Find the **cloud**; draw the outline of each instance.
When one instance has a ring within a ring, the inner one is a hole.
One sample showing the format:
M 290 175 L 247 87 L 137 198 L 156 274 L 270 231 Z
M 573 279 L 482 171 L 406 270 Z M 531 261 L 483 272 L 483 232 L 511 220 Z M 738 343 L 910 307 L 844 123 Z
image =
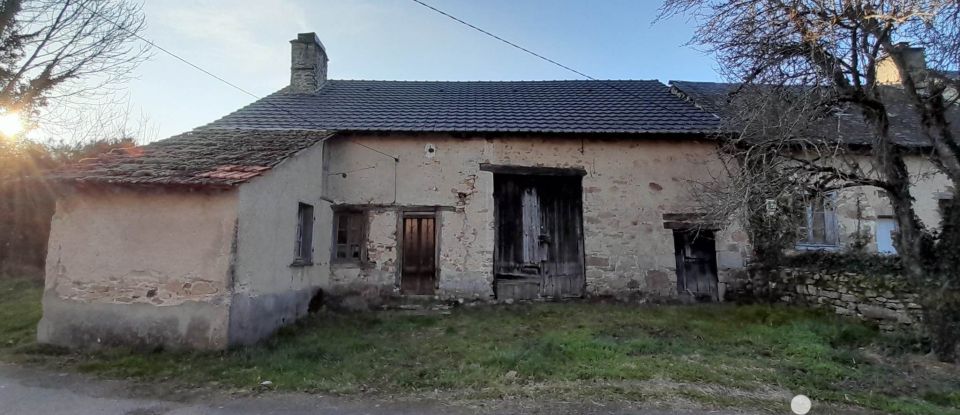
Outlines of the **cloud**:
M 151 4 L 147 11 L 154 37 L 166 39 L 162 43 L 176 45 L 178 50 L 188 50 L 196 54 L 201 54 L 204 59 L 215 58 L 220 63 L 230 64 L 231 69 L 249 73 L 277 72 L 277 62 L 287 62 L 289 52 L 286 48 L 277 46 L 293 38 L 295 33 L 307 30 L 306 10 L 297 2 L 290 0 L 256 0 L 208 1 L 165 1 Z

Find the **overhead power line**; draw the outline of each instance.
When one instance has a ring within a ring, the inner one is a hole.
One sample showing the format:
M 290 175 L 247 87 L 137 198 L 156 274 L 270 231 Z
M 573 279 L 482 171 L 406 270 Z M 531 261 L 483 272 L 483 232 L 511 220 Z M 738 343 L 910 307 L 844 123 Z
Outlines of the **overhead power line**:
M 79 6 L 96 16 L 110 23 L 141 41 L 174 58 L 196 70 L 226 85 L 277 109 L 320 130 L 328 130 L 328 128 L 321 126 L 306 118 L 272 102 L 266 101 L 261 97 L 192 62 L 165 48 L 153 41 L 144 37 L 96 11 L 80 3 Z M 640 99 L 646 99 L 631 91 L 625 90 L 609 82 L 597 78 L 547 57 L 506 39 L 437 8 L 421 0 L 411 0 L 414 2 L 481 33 L 551 64 L 590 80 L 595 81 L 610 88 Z M 347 138 L 346 141 L 358 146 L 385 156 L 399 163 L 399 157 Z M 669 110 L 656 102 L 650 102 L 663 109 Z
M 421 0 L 410 0 L 416 3 L 468 27 L 483 34 L 510 46 L 563 69 L 592 81 L 595 81 L 609 88 L 642 100 L 646 100 L 647 98 L 625 89 L 607 81 L 589 75 L 584 72 L 561 63 L 504 38 L 435 7 Z M 650 102 L 664 110 L 670 111 L 671 110 L 655 102 Z
M 119 29 L 124 31 L 145 43 L 195 69 L 218 81 L 271 106 L 320 130 L 327 130 L 329 129 L 318 125 L 308 119 L 290 111 L 283 107 L 272 102 L 264 101 L 262 97 L 247 90 L 197 65 L 133 31 L 124 26 L 79 2 L 79 6 L 94 15 L 112 24 Z M 346 137 L 346 141 L 353 144 L 388 157 L 394 160 L 395 163 L 399 162 L 399 157 L 355 141 Z
M 411 0 L 442 15 L 506 44 L 559 67 L 588 79 L 593 80 L 597 79 L 580 71 L 537 53 L 529 49 L 519 45 L 461 19 L 435 7 L 420 0 Z

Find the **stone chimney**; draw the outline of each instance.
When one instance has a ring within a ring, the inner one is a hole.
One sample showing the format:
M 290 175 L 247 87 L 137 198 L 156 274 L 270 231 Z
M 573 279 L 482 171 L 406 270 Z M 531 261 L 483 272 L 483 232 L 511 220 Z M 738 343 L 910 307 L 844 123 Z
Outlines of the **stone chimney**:
M 324 47 L 315 33 L 299 33 L 297 38 L 290 41 L 292 49 L 290 93 L 313 93 L 327 80 L 327 65 L 328 59 Z
M 918 86 L 922 87 L 925 83 L 927 67 L 926 69 L 925 50 L 921 47 L 911 47 L 906 43 L 900 43 L 894 46 L 902 53 L 907 69 Z M 901 81 L 901 77 L 898 69 L 891 58 L 888 56 L 878 61 L 876 72 L 877 80 L 879 84 L 894 85 L 900 85 Z

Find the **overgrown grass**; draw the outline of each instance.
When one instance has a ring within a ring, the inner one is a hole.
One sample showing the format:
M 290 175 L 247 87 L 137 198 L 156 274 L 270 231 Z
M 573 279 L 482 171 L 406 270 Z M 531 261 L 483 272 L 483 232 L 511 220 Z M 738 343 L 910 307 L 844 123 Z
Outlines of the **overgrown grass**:
M 22 345 L 29 344 L 35 340 L 36 332 L 36 325 L 41 316 L 40 300 L 43 282 L 38 279 L 12 278 L 0 275 L 0 355 Z
M 693 306 L 641 306 L 577 303 L 461 308 L 448 315 L 412 315 L 393 312 L 347 315 L 321 313 L 285 330 L 260 346 L 217 353 L 134 352 L 121 350 L 81 354 L 58 352 L 32 345 L 33 328 L 39 317 L 39 288 L 34 282 L 0 280 L 0 357 L 67 366 L 100 375 L 189 384 L 252 388 L 269 379 L 277 389 L 345 393 L 383 393 L 414 394 L 438 391 L 463 399 L 582 399 L 618 401 L 691 401 L 710 407 L 746 407 L 785 413 L 791 395 L 803 393 L 817 401 L 857 406 L 904 414 L 960 414 L 960 369 L 941 364 L 909 354 L 902 340 L 888 338 L 861 324 L 804 309 L 786 307 L 715 305 Z

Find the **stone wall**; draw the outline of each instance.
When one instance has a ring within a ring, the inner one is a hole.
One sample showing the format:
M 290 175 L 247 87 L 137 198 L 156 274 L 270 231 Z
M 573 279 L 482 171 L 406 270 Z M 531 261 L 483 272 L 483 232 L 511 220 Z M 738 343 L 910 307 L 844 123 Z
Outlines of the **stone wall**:
M 494 174 L 480 168 L 481 164 L 577 169 L 587 172 L 582 178 L 586 295 L 626 298 L 677 297 L 676 264 L 673 230 L 665 227 L 664 214 L 691 214 L 697 209 L 691 194 L 690 182 L 711 180 L 723 171 L 714 142 L 685 140 L 674 137 L 624 138 L 600 138 L 589 136 L 455 136 L 444 134 L 359 134 L 348 137 L 338 136 L 326 142 L 324 196 L 339 206 L 367 211 L 368 234 L 367 250 L 371 263 L 364 267 L 332 266 L 330 284 L 323 290 L 333 292 L 347 288 L 379 293 L 395 290 L 399 280 L 396 262 L 398 248 L 398 211 L 435 209 L 439 214 L 438 295 L 443 298 L 493 299 L 493 254 L 495 245 Z M 742 268 L 745 255 L 749 250 L 746 233 L 734 225 L 716 233 L 720 297 L 724 295 L 728 273 Z M 399 161 L 371 151 L 358 150 L 358 144 L 385 149 L 399 157 Z
M 368 229 L 366 250 L 367 258 L 362 263 L 342 262 L 331 262 L 329 284 L 324 288 L 331 297 L 358 295 L 363 298 L 363 302 L 376 304 L 384 298 L 399 294 L 397 279 L 398 274 L 397 263 L 397 240 L 399 232 L 397 223 L 399 211 L 394 208 L 381 207 L 363 212 Z M 330 257 L 332 253 L 326 252 L 321 254 Z M 328 233 L 319 237 L 325 238 L 332 233 Z
M 876 323 L 883 331 L 890 331 L 903 329 L 919 331 L 922 311 L 916 300 L 917 296 L 908 290 L 902 277 L 895 273 L 854 272 L 842 270 L 832 270 L 821 267 L 788 267 L 779 269 L 753 268 L 744 274 L 745 279 L 743 290 L 756 298 L 762 298 L 782 303 L 809 306 L 831 310 L 838 315 L 851 316 Z

